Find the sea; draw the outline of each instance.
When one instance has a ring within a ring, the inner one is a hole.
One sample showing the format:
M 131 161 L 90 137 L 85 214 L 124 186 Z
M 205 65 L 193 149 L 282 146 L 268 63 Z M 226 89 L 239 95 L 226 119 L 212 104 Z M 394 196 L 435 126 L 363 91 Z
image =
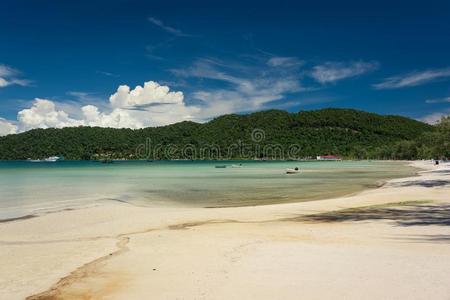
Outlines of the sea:
M 251 206 L 316 200 L 342 196 L 377 187 L 389 179 L 413 175 L 417 171 L 403 162 L 381 161 L 115 161 L 111 163 L 103 163 L 96 161 L 65 161 L 54 162 L 0 161 L 0 220 L 6 220 L 28 216 L 35 216 L 66 209 L 73 209 L 115 201 L 141 206 L 161 206 L 206 207 L 211 208 L 237 206 Z M 296 174 L 286 174 L 286 168 L 299 168 L 300 172 Z

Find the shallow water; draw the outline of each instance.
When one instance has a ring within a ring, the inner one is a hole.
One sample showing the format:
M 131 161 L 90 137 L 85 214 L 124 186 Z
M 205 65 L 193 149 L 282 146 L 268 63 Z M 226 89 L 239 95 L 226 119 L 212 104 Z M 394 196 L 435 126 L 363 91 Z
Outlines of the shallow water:
M 65 161 L 53 163 L 34 163 L 23 161 L 1 161 L 0 166 L 0 219 L 10 218 L 62 209 L 96 204 L 105 201 L 123 201 L 138 205 L 160 206 L 165 205 L 211 207 L 257 205 L 312 200 L 340 196 L 376 186 L 381 180 L 412 175 L 416 170 L 397 162 L 364 161 L 308 162 L 276 162 L 246 161 L 242 162 L 186 161 L 123 161 L 107 164 L 85 161 Z M 301 170 L 300 174 L 285 174 L 285 169 L 298 166 Z M 242 163 L 242 168 L 232 168 L 231 165 Z M 227 168 L 215 168 L 216 165 L 227 165 Z

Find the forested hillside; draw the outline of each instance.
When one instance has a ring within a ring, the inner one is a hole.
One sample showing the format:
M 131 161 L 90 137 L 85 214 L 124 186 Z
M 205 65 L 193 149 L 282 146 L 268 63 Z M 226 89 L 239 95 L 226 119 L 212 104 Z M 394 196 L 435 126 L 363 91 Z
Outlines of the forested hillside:
M 54 155 L 61 155 L 68 159 L 91 159 L 114 158 L 139 159 L 145 158 L 158 159 L 171 159 L 182 158 L 201 159 L 226 158 L 301 158 L 327 154 L 332 154 L 350 158 L 411 159 L 446 155 L 446 149 L 437 145 L 438 128 L 408 118 L 397 116 L 385 116 L 349 109 L 323 109 L 312 111 L 303 111 L 296 113 L 274 110 L 259 112 L 246 115 L 225 115 L 203 124 L 191 122 L 183 122 L 167 126 L 133 130 L 92 127 L 77 127 L 58 129 L 37 129 L 0 138 L 0 159 L 13 159 L 42 158 Z

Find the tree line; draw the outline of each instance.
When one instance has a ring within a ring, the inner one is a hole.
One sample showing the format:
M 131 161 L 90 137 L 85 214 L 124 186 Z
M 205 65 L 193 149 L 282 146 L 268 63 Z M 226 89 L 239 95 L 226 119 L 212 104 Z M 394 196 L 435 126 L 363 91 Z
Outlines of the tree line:
M 17 134 L 0 137 L 0 160 L 37 159 L 57 155 L 76 160 L 111 159 L 176 159 L 267 158 L 268 154 L 267 150 L 282 152 L 281 157 L 298 158 L 314 157 L 318 155 L 335 155 L 351 159 L 425 159 L 449 157 L 450 125 L 449 117 L 443 118 L 439 124 L 434 126 L 401 116 L 386 116 L 350 109 L 324 109 L 294 113 L 278 110 L 271 110 L 244 115 L 231 114 L 222 116 L 202 124 L 186 121 L 166 126 L 137 129 L 121 129 L 94 127 L 79 127 L 36 129 Z M 201 149 L 208 149 L 211 153 L 219 148 L 219 152 L 210 157 L 205 157 Z

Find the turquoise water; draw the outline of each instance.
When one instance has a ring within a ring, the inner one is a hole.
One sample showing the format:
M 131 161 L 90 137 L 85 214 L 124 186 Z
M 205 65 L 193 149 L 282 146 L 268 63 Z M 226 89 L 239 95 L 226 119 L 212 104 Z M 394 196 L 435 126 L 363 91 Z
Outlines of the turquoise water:
M 53 163 L 33 163 L 24 161 L 0 162 L 0 219 L 10 218 L 62 209 L 96 204 L 106 201 L 123 201 L 138 205 L 155 206 L 168 205 L 207 207 L 240 206 L 290 202 L 320 199 L 348 194 L 370 187 L 375 187 L 380 180 L 411 175 L 415 170 L 400 163 L 388 162 L 349 161 L 333 162 L 267 162 L 255 161 L 241 162 L 187 161 L 123 161 L 107 164 L 85 161 L 65 161 Z M 286 175 L 285 168 L 298 167 L 303 171 L 299 174 Z M 242 163 L 242 168 L 232 168 L 231 165 Z M 216 165 L 227 165 L 227 168 L 215 168 Z

